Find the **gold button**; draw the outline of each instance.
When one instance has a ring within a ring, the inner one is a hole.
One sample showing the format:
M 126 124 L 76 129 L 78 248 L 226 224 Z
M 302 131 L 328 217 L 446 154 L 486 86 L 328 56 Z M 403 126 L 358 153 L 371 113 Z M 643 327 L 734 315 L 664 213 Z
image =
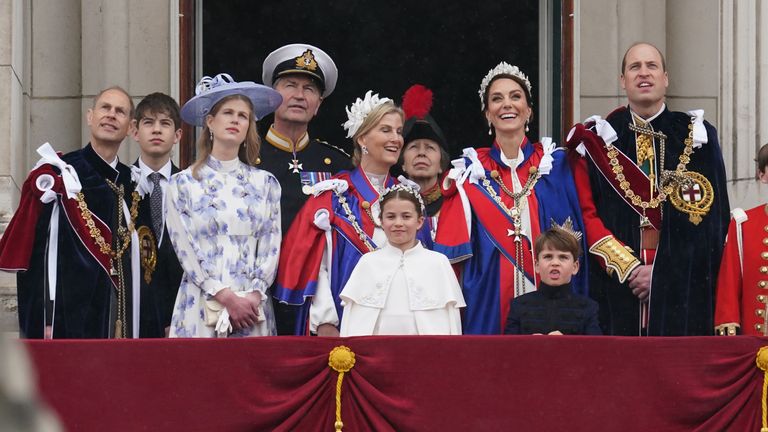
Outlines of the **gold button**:
M 768 260 L 768 252 L 762 252 L 761 254 L 761 258 L 765 260 Z
M 761 317 L 763 317 L 765 314 L 765 310 L 763 309 L 756 309 L 755 312 L 756 316 Z
M 767 274 L 768 272 L 768 266 L 761 266 L 759 270 L 761 274 Z
M 764 238 L 763 237 L 762 243 L 767 246 L 768 246 L 768 237 Z
M 765 281 L 763 280 L 758 282 L 758 286 L 761 288 L 766 288 L 767 285 L 768 287 L 768 281 Z
M 371 204 L 367 201 L 363 201 L 361 204 L 362 208 L 367 210 L 368 209 L 370 208 Z
M 261 163 L 261 159 L 259 158 L 256 159 L 256 164 L 260 164 Z
M 764 227 L 764 231 L 768 232 L 768 225 L 767 225 L 765 226 Z
M 765 303 L 765 296 L 763 295 L 759 295 L 756 297 L 759 302 Z
M 760 324 L 755 324 L 754 328 L 758 331 L 762 331 L 763 326 Z
M 324 162 L 326 165 L 330 165 L 332 161 L 331 160 L 330 158 L 326 158 L 325 157 Z

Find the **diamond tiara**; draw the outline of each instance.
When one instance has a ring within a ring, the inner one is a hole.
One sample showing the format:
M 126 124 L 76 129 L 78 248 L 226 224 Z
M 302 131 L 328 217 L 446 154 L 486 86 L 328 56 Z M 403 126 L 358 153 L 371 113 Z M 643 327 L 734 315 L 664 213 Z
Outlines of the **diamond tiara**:
M 529 96 L 532 92 L 532 87 L 528 78 L 517 66 L 513 66 L 507 63 L 502 61 L 497 66 L 490 70 L 486 76 L 482 80 L 479 91 L 479 95 L 481 102 L 481 111 L 485 111 L 485 107 L 484 96 L 487 88 L 490 83 L 496 76 L 504 74 L 514 76 L 522 80 L 527 88 Z

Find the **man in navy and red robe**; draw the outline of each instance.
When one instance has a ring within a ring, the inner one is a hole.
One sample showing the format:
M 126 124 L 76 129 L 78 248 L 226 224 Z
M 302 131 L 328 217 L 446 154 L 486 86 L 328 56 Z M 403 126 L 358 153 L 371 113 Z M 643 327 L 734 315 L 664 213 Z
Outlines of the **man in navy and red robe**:
M 22 335 L 29 338 L 90 338 L 129 337 L 138 335 L 138 260 L 133 258 L 138 255 L 130 212 L 133 188 L 131 169 L 118 161 L 117 154 L 120 144 L 127 135 L 133 111 L 133 104 L 128 94 L 120 87 L 111 87 L 99 93 L 87 113 L 87 121 L 90 131 L 90 143 L 85 147 L 60 157 L 47 143 L 37 151 L 43 157 L 29 175 L 22 188 L 20 204 L 0 242 L 0 269 L 17 272 L 19 324 Z
M 568 138 L 573 175 L 576 181 L 590 255 L 593 261 L 589 273 L 590 295 L 600 304 L 600 323 L 606 335 L 709 335 L 713 333 L 714 292 L 729 216 L 729 206 L 723 160 L 715 128 L 703 119 L 703 111 L 675 112 L 666 109 L 665 100 L 668 78 L 662 53 L 651 44 L 639 43 L 627 49 L 622 66 L 621 83 L 628 97 L 629 105 L 615 110 L 605 120 L 595 117 L 575 126 Z

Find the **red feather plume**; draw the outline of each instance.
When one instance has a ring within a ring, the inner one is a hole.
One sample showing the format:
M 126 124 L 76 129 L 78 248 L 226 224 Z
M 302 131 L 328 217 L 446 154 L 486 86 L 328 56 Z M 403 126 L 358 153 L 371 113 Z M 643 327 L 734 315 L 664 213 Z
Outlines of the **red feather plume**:
M 402 98 L 402 108 L 404 112 L 406 120 L 414 116 L 419 119 L 423 119 L 431 110 L 433 102 L 433 92 L 424 86 L 419 84 L 416 84 L 407 89 Z

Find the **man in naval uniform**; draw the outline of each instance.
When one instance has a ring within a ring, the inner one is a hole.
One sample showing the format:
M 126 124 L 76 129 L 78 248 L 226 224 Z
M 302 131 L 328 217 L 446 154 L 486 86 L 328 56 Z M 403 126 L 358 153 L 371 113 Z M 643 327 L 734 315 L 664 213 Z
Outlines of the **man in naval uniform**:
M 573 128 L 568 138 L 572 167 L 582 208 L 589 251 L 595 265 L 589 265 L 590 295 L 600 304 L 600 319 L 603 332 L 610 335 L 708 335 L 713 334 L 713 315 L 715 286 L 728 220 L 729 207 L 724 166 L 716 129 L 703 119 L 703 111 L 673 112 L 666 108 L 665 100 L 668 78 L 663 56 L 657 48 L 647 43 L 637 43 L 626 50 L 619 79 L 628 99 L 628 106 L 617 109 L 604 120 L 596 116 Z
M 268 55 L 263 64 L 263 82 L 278 91 L 283 96 L 283 102 L 274 113 L 274 123 L 270 126 L 261 149 L 259 168 L 269 171 L 276 177 L 282 187 L 281 206 L 281 218 L 283 233 L 287 233 L 294 218 L 306 201 L 314 184 L 327 179 L 341 170 L 353 169 L 350 158 L 343 150 L 324 141 L 308 137 L 308 125 L 317 114 L 323 100 L 332 93 L 336 85 L 338 73 L 336 66 L 331 57 L 322 50 L 309 44 L 291 44 L 279 48 Z M 275 303 L 275 309 L 278 334 L 294 335 L 292 307 Z

